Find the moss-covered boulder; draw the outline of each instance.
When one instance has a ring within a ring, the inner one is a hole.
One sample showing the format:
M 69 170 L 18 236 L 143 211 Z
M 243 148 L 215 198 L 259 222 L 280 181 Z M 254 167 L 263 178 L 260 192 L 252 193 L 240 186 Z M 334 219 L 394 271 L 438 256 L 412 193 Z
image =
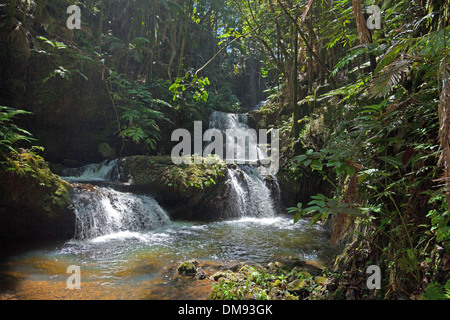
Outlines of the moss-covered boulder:
M 22 240 L 37 239 L 72 238 L 75 228 L 75 215 L 73 211 L 71 196 L 72 186 L 52 173 L 44 159 L 38 156 L 23 151 L 2 160 L 0 168 L 0 240 L 16 242 Z
M 184 275 L 193 276 L 197 274 L 197 270 L 198 262 L 194 260 L 190 260 L 192 261 L 185 261 L 180 264 L 177 269 L 179 274 L 182 275 Z
M 200 219 L 204 220 L 215 219 L 226 209 L 229 190 L 227 183 L 227 168 L 225 163 L 219 159 L 212 160 L 208 158 L 199 158 L 200 163 L 184 164 L 177 165 L 173 163 L 171 157 L 134 156 L 121 159 L 118 166 L 120 181 L 126 186 L 136 192 L 143 192 L 152 194 L 165 209 L 170 213 L 172 218 L 189 219 Z

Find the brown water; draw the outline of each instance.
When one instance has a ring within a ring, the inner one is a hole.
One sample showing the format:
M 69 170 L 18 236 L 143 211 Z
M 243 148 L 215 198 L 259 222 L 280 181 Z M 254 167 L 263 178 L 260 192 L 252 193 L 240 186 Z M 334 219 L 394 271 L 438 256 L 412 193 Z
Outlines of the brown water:
M 305 220 L 294 225 L 291 217 L 278 216 L 274 218 L 248 218 L 208 223 L 182 222 L 171 222 L 167 225 L 151 231 L 132 232 L 128 231 L 115 233 L 87 240 L 75 240 L 47 245 L 7 257 L 0 265 L 0 299 L 49 300 L 58 299 L 106 299 L 110 300 L 157 299 L 171 300 L 180 299 L 206 299 L 211 290 L 212 280 L 207 277 L 223 266 L 229 266 L 240 261 L 264 264 L 288 257 L 293 257 L 313 261 L 317 264 L 325 264 L 332 258 L 334 250 L 330 245 L 326 232 L 319 225 L 309 228 Z M 182 277 L 177 274 L 177 267 L 181 261 L 197 258 L 200 270 L 208 276 L 202 280 L 191 277 Z M 67 279 L 72 275 L 66 272 L 72 264 L 80 267 L 80 289 L 67 289 Z

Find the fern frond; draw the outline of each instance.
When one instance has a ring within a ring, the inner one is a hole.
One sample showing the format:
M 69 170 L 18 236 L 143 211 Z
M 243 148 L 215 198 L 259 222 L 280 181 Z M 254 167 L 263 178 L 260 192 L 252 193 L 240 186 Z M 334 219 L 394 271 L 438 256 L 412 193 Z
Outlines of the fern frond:
M 389 64 L 382 69 L 372 80 L 370 84 L 369 91 L 369 95 L 374 98 L 385 97 L 389 94 L 400 81 L 403 75 L 409 72 L 412 67 L 413 63 L 417 61 L 419 58 L 401 54 L 400 58 Z

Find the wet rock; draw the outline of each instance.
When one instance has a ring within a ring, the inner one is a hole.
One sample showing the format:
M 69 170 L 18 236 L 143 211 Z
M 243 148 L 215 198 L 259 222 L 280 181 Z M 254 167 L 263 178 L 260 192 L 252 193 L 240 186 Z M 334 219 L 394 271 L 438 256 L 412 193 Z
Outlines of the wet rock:
M 192 276 L 197 274 L 197 268 L 198 262 L 196 266 L 195 261 L 184 261 L 179 265 L 177 269 L 179 273 L 179 274 L 184 275 Z
M 282 268 L 285 266 L 280 262 L 276 261 L 274 265 L 276 265 L 274 266 L 278 268 Z

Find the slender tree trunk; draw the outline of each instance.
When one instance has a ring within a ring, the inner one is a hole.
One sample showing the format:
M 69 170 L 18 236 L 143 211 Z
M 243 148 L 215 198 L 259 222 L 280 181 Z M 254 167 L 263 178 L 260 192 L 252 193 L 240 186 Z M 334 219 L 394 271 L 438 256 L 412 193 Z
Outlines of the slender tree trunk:
M 104 8 L 103 1 L 101 1 L 100 4 L 99 22 L 98 29 L 97 41 L 97 45 L 99 49 L 100 52 L 101 50 L 101 44 L 103 32 L 103 12 Z
M 186 43 L 188 36 L 188 30 L 190 15 L 191 1 L 188 1 L 190 2 L 186 4 L 185 16 L 186 15 L 184 26 L 182 32 L 182 42 L 180 50 L 177 75 L 180 78 L 182 71 L 184 54 Z
M 9 29 L 13 29 L 14 25 L 14 22 L 16 10 L 16 6 L 17 0 L 12 0 L 10 4 L 9 13 L 9 22 L 8 20 Z
M 46 4 L 46 0 L 37 0 L 36 3 L 36 7 L 34 15 L 34 23 L 37 24 L 41 24 L 42 20 L 43 12 Z
M 357 26 L 357 30 L 361 45 L 366 45 L 372 42 L 372 38 L 368 28 L 367 27 L 361 3 L 361 0 L 352 0 L 352 6 L 355 17 L 356 24 Z M 375 54 L 369 53 L 368 55 L 371 69 L 372 73 L 375 71 L 377 63 Z
M 440 129 L 439 133 L 440 147 L 442 151 L 438 164 L 444 166 L 444 176 L 439 180 L 443 180 L 443 184 L 445 187 L 445 191 L 448 209 L 450 212 L 450 79 L 449 81 L 450 73 L 450 65 L 449 56 L 446 54 L 438 72 L 438 78 L 442 79 L 442 86 L 440 94 L 440 101 L 438 111 L 440 123 Z M 443 24 L 442 27 L 443 30 L 444 48 L 447 48 L 446 33 L 446 27 L 448 19 L 446 10 L 444 10 Z M 448 6 L 448 0 L 444 1 L 447 5 L 443 7 L 447 8 Z
M 293 74 L 293 80 L 292 101 L 293 119 L 292 134 L 293 139 L 297 139 L 300 133 L 300 125 L 299 121 L 302 116 L 302 111 L 298 105 L 298 66 L 298 42 L 299 44 L 298 34 L 295 28 L 292 29 L 295 35 L 294 40 L 294 60 L 292 72 Z

